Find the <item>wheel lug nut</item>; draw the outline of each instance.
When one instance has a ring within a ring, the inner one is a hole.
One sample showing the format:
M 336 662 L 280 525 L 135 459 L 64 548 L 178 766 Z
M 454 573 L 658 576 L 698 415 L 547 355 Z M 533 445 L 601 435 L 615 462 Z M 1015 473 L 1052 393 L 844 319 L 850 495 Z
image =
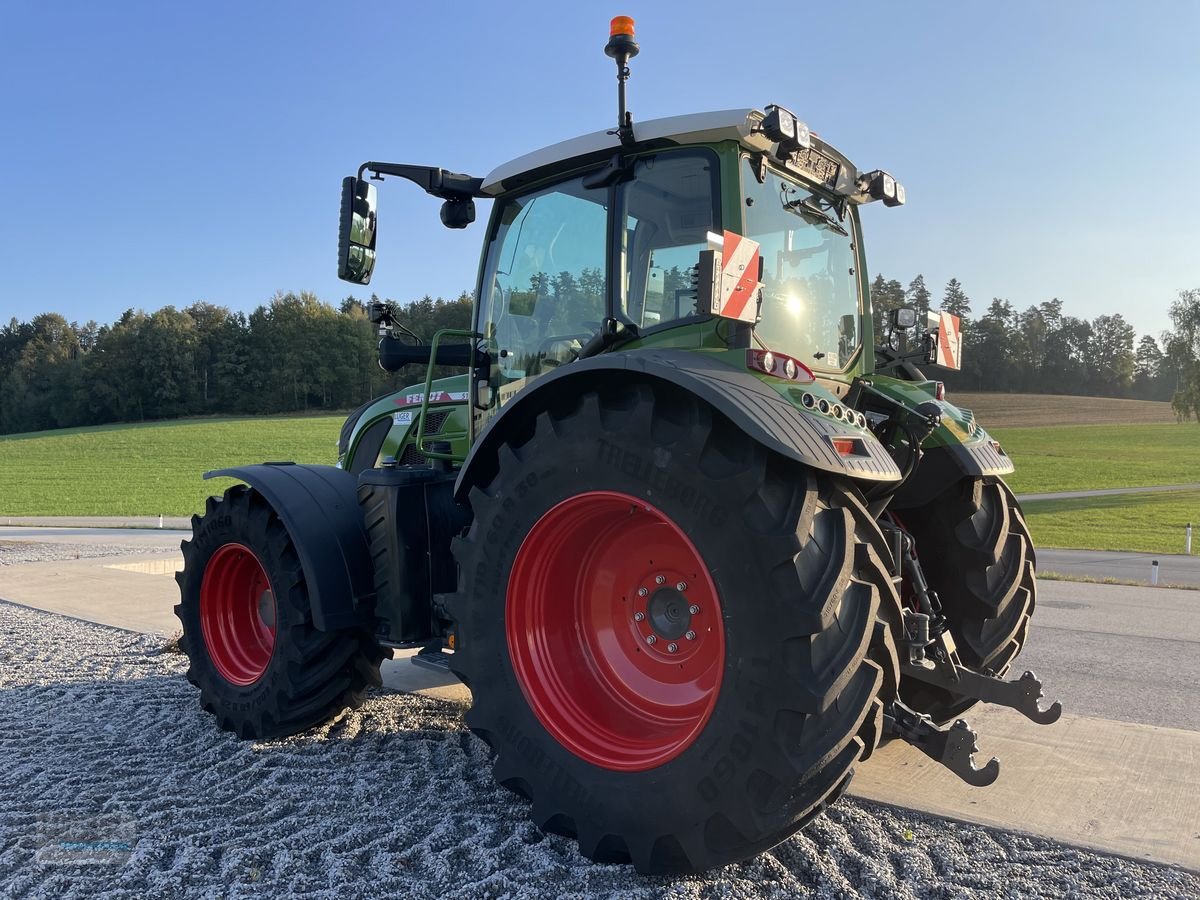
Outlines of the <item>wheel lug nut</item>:
M 676 653 L 678 650 L 678 644 L 674 642 L 669 643 L 667 648 L 670 653 Z
M 646 587 L 640 587 L 637 592 L 638 596 L 643 597 L 647 596 L 649 592 Z
M 665 583 L 666 579 L 664 575 L 659 575 L 655 578 L 656 584 L 661 585 Z
M 647 636 L 645 640 L 648 645 L 654 645 L 657 641 L 657 636 L 653 634 Z
M 688 630 L 684 635 L 686 639 L 690 641 L 696 639 L 696 634 L 693 630 Z
M 679 581 L 676 586 L 677 591 L 682 592 L 686 590 L 687 586 L 686 582 Z
M 688 610 L 690 614 L 695 615 L 700 612 L 700 608 L 697 604 L 693 604 L 689 606 Z
M 634 620 L 638 622 L 644 621 L 645 617 L 645 613 L 640 611 L 639 611 L 634 614 Z

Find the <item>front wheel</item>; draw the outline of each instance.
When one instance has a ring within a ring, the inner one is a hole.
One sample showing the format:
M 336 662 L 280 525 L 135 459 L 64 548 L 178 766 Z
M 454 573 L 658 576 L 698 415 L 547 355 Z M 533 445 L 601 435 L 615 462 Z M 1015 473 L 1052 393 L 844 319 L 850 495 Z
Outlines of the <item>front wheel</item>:
M 532 801 L 533 820 L 542 829 L 575 836 L 584 855 L 600 862 L 631 861 L 645 874 L 701 871 L 764 851 L 795 832 L 846 789 L 854 764 L 877 744 L 883 708 L 896 695 L 896 661 L 880 602 L 897 602 L 854 488 L 770 454 L 688 394 L 640 385 L 609 394 L 589 393 L 574 407 L 540 415 L 535 430 L 500 447 L 496 476 L 470 494 L 475 523 L 455 547 L 462 580 L 450 608 L 458 626 L 452 666 L 475 695 L 467 722 L 494 750 L 498 782 Z
M 183 542 L 184 569 L 176 576 L 182 600 L 174 609 L 182 624 L 181 647 L 189 658 L 188 679 L 200 689 L 201 706 L 215 716 L 220 727 L 246 739 L 279 737 L 301 732 L 363 702 L 367 686 L 378 686 L 384 651 L 365 630 L 319 631 L 314 627 L 305 577 L 289 533 L 269 503 L 257 492 L 240 484 L 227 490 L 221 499 L 209 498 L 204 517 L 193 516 L 193 540 Z
M 915 540 L 915 549 L 929 583 L 937 593 L 963 663 L 970 667 L 998 675 L 1005 674 L 1025 644 L 1036 601 L 1035 555 L 1030 534 L 1015 496 L 999 477 L 963 478 L 924 506 L 899 512 L 898 517 Z M 902 698 L 915 709 L 944 724 L 972 708 L 978 701 L 960 696 L 918 680 L 904 679 L 901 685 Z

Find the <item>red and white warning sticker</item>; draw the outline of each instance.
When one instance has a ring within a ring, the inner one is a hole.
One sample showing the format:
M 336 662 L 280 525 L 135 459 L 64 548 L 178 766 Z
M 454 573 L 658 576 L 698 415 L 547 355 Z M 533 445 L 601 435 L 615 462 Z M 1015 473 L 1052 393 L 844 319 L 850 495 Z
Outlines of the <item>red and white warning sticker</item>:
M 961 367 L 961 323 L 959 317 L 944 311 L 939 313 L 937 345 L 937 364 L 946 368 L 957 370 Z
M 725 230 L 721 246 L 722 268 L 718 315 L 747 322 L 754 322 L 758 314 L 757 300 L 760 287 L 759 276 L 761 270 L 759 242 Z

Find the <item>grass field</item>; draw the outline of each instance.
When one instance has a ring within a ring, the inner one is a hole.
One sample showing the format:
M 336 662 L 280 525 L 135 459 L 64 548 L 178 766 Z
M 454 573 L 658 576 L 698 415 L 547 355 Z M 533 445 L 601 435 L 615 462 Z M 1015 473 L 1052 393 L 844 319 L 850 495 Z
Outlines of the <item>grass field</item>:
M 204 419 L 175 422 L 104 426 L 0 437 L 0 515 L 105 515 L 120 516 L 187 515 L 202 510 L 205 498 L 231 484 L 229 480 L 202 481 L 203 472 L 232 465 L 274 460 L 332 463 L 336 458 L 336 443 L 343 416 L 283 418 Z
M 1193 548 L 1200 548 L 1200 490 L 1157 494 L 1121 495 L 1065 500 L 1030 501 L 1023 505 L 1036 546 L 1066 548 L 1179 554 L 1184 552 L 1186 523 L 1194 524 Z
M 985 419 L 984 424 L 1015 462 L 1016 472 L 1007 479 L 1017 493 L 1034 493 L 1197 483 L 1200 479 L 1200 427 L 1195 424 L 1084 425 L 1036 428 L 1001 427 L 993 429 Z
M 0 516 L 47 515 L 174 516 L 200 511 L 207 495 L 221 491 L 228 481 L 202 482 L 203 471 L 265 460 L 332 463 L 342 416 L 295 418 L 204 419 L 137 425 L 118 425 L 0 437 Z M 1097 406 L 1117 402 L 1080 398 L 959 394 L 954 399 L 970 406 L 1013 458 L 1018 468 L 1009 481 L 1018 494 L 1200 482 L 1200 426 L 1150 420 L 1135 424 L 1097 423 L 1106 413 Z M 1194 492 L 1029 503 L 1026 510 L 1040 546 L 1179 552 L 1183 522 L 1200 522 L 1200 495 Z M 1048 417 L 1058 424 L 1031 428 L 1028 423 Z

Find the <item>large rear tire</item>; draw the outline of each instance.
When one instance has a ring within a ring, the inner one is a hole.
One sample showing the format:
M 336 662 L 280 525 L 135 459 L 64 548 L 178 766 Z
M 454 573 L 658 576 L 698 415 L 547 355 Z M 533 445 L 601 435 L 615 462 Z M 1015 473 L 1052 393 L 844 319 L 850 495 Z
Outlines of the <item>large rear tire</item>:
M 576 837 L 583 855 L 599 862 L 631 861 L 642 873 L 696 872 L 748 857 L 787 838 L 844 792 L 855 766 L 879 741 L 883 710 L 897 694 L 898 666 L 888 624 L 898 603 L 879 550 L 878 530 L 852 486 L 771 454 L 685 392 L 638 384 L 578 398 L 574 406 L 541 414 L 530 434 L 514 435 L 500 448 L 496 475 L 469 495 L 475 522 L 454 548 L 462 577 L 450 605 L 458 633 L 451 667 L 474 692 L 466 723 L 494 749 L 496 780 L 532 802 L 532 819 L 542 829 Z
M 314 627 L 304 574 L 288 531 L 267 501 L 254 490 L 240 484 L 228 489 L 221 499 L 209 498 L 204 517 L 193 516 L 193 539 L 182 543 L 185 567 L 176 577 L 182 598 L 175 611 L 182 624 L 181 646 L 191 662 L 186 677 L 200 689 L 201 706 L 215 716 L 220 727 L 246 739 L 274 738 L 299 733 L 363 702 L 367 687 L 381 685 L 380 664 L 386 652 L 366 630 L 319 631 Z
M 972 668 L 1000 675 L 1006 673 L 1025 643 L 1036 600 L 1035 555 L 1031 537 L 1015 496 L 1000 477 L 963 478 L 925 506 L 899 512 L 900 519 L 915 540 L 915 548 L 928 582 L 938 594 L 961 660 Z M 943 723 L 960 716 L 978 702 L 908 677 L 901 682 L 901 696 L 909 705 Z

